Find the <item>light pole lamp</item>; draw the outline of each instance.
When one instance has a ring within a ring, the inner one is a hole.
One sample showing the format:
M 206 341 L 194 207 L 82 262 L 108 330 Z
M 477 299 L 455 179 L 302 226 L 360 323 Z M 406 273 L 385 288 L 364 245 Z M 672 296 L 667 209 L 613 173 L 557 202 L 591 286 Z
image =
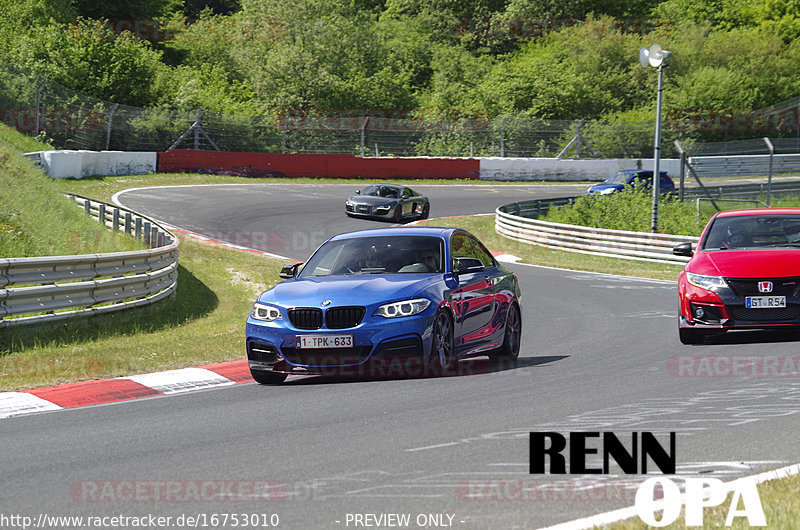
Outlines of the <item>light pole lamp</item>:
M 652 219 L 651 230 L 653 233 L 657 232 L 658 218 L 658 205 L 660 194 L 660 155 L 661 133 L 661 108 L 663 84 L 662 79 L 662 68 L 666 66 L 671 52 L 664 50 L 657 44 L 653 44 L 649 49 L 644 47 L 640 49 L 639 54 L 640 64 L 645 68 L 649 66 L 657 68 L 658 76 L 657 102 L 654 147 L 654 163 L 653 184 Z

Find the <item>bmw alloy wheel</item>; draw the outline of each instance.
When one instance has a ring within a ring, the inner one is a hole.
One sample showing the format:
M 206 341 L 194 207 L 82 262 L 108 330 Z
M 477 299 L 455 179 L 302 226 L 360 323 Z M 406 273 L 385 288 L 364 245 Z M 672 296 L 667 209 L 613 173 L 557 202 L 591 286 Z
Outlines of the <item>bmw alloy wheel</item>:
M 452 321 L 448 313 L 440 310 L 437 314 L 433 326 L 433 336 L 430 357 L 430 365 L 434 375 L 444 376 L 452 371 L 455 365 L 454 340 L 454 335 Z

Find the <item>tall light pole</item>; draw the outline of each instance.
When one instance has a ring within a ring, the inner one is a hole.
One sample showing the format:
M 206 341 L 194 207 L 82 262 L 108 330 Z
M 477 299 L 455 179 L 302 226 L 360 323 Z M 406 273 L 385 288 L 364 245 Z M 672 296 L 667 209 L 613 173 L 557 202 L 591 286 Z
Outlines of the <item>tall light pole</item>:
M 661 133 L 661 108 L 663 84 L 662 77 L 662 70 L 666 65 L 667 60 L 671 54 L 671 52 L 664 50 L 657 44 L 653 44 L 649 49 L 642 47 L 639 53 L 640 64 L 644 67 L 650 66 L 657 68 L 658 72 L 657 107 L 654 146 L 653 198 L 652 203 L 652 218 L 651 231 L 657 233 L 658 215 L 658 205 L 660 194 L 660 155 Z

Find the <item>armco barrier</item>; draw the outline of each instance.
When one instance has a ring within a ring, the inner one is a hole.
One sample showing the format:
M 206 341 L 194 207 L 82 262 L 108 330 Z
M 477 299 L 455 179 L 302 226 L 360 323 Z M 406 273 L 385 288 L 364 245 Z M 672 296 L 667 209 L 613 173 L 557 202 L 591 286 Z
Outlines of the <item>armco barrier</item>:
M 511 239 L 525 243 L 538 245 L 554 249 L 610 257 L 652 262 L 677 264 L 686 262 L 690 258 L 672 255 L 672 247 L 683 242 L 697 243 L 698 237 L 603 229 L 549 222 L 521 216 L 520 213 L 534 214 L 543 211 L 556 201 L 568 202 L 569 198 L 542 201 L 524 201 L 501 206 L 496 210 L 495 223 L 496 232 Z
M 98 314 L 151 304 L 172 294 L 177 287 L 178 240 L 174 235 L 153 221 L 134 212 L 101 202 L 70 194 L 69 196 L 82 205 L 85 211 L 113 230 L 119 230 L 143 239 L 150 249 L 125 252 L 61 256 L 10 258 L 0 259 L 0 328 L 14 325 L 52 321 L 79 315 Z
M 399 178 L 428 179 L 434 178 L 449 179 L 479 179 L 480 161 L 476 158 L 443 158 L 359 157 L 349 154 L 284 154 L 207 151 L 175 149 L 167 152 L 158 153 L 157 172 L 193 172 L 236 175 L 254 177 L 302 177 L 345 178 L 368 177 L 374 179 Z

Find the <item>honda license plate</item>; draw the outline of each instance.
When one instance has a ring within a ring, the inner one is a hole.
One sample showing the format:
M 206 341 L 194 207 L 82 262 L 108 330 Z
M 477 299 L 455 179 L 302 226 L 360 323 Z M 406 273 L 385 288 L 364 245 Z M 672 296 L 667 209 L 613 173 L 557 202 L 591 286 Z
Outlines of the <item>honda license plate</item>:
M 301 349 L 339 348 L 353 348 L 353 335 L 296 335 L 296 348 Z
M 786 308 L 786 296 L 759 296 L 757 297 L 746 297 L 746 307 L 751 309 L 764 308 Z

